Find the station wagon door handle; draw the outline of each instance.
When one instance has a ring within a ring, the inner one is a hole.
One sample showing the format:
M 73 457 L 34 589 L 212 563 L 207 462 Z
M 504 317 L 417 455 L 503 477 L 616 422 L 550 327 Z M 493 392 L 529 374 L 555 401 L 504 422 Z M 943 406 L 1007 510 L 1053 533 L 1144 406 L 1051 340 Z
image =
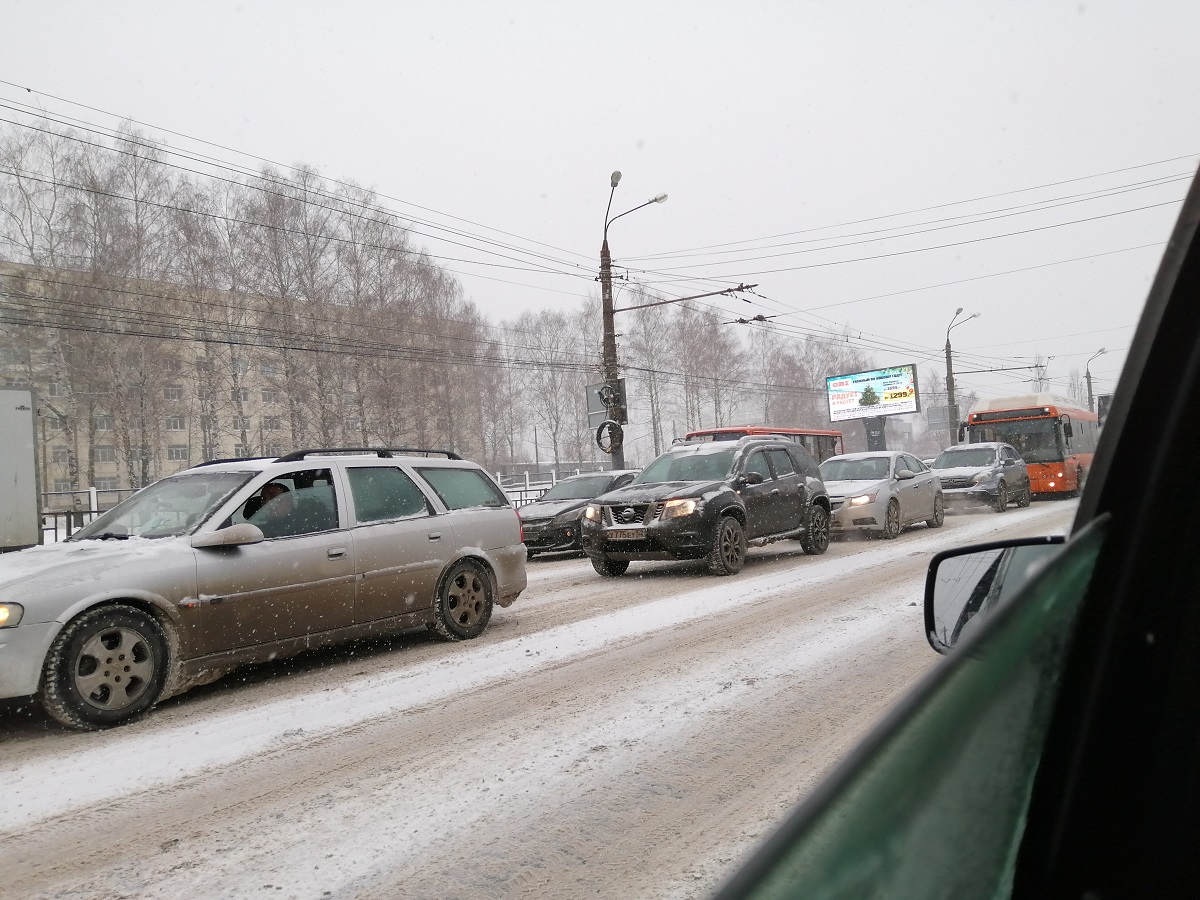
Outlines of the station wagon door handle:
M 429 540 L 434 541 L 440 540 L 442 536 L 442 532 L 429 532 L 428 535 Z
M 330 559 L 338 559 L 345 558 L 347 554 L 346 547 L 334 547 L 327 550 L 327 557 Z

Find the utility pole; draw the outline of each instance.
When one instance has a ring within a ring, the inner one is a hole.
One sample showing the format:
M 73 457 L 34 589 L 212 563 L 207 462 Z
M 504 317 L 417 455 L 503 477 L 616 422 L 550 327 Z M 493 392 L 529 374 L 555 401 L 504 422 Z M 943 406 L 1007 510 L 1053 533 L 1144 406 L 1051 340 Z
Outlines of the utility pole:
M 600 260 L 600 275 L 602 298 L 602 325 L 603 331 L 602 364 L 606 389 L 604 400 L 609 421 L 616 424 L 609 426 L 613 468 L 622 470 L 626 466 L 623 445 L 623 432 L 620 426 L 628 419 L 624 399 L 620 388 L 619 369 L 617 356 L 612 288 L 612 271 L 611 258 L 607 238 L 607 230 L 614 220 L 652 204 L 659 204 L 666 201 L 667 194 L 659 194 L 647 201 L 615 216 L 610 217 L 612 200 L 621 177 L 620 171 L 614 171 L 610 177 L 610 197 L 606 209 Z
M 1085 367 L 1086 380 L 1089 412 L 1095 412 L 1094 401 L 1092 376 L 1090 370 L 1090 363 L 1100 356 L 1106 354 L 1106 349 L 1102 348 L 1089 359 Z
M 608 228 L 606 224 L 600 257 L 600 275 L 602 298 L 602 322 L 603 334 L 602 361 L 604 380 L 607 389 L 606 404 L 609 420 L 621 423 L 625 411 L 620 401 L 618 360 L 617 356 L 611 274 L 611 257 L 606 234 Z M 623 446 L 623 433 L 615 429 L 612 435 L 612 464 L 614 469 L 625 469 L 625 460 Z M 613 186 L 614 191 L 620 173 L 613 172 Z
M 947 376 L 946 374 L 948 410 L 947 408 L 950 445 L 957 444 L 959 416 L 955 394 L 955 390 L 950 332 L 953 328 L 979 316 L 978 312 L 974 313 L 961 321 L 956 321 L 963 311 L 963 307 L 959 307 L 946 331 L 945 351 Z

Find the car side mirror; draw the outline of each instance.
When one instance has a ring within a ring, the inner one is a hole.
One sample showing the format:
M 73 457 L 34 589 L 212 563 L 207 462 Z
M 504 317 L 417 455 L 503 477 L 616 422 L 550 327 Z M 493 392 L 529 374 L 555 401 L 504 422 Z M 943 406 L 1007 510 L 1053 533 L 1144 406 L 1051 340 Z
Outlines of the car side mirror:
M 190 543 L 193 548 L 200 549 L 209 548 L 232 547 L 259 543 L 265 540 L 265 535 L 259 527 L 250 523 L 240 523 L 222 529 L 193 536 Z
M 762 484 L 765 480 L 764 476 L 758 472 L 748 472 L 743 475 L 741 480 L 744 485 L 750 486 Z
M 1014 596 L 1060 551 L 1066 539 L 1060 535 L 1034 538 L 1016 539 L 945 551 L 936 555 L 930 563 L 926 579 L 924 611 L 926 636 L 934 650 L 944 654 L 977 629 L 987 615 Z
M 1009 459 L 1004 459 L 1001 464 L 1005 467 L 1010 467 L 1015 465 L 1015 460 Z
M 907 469 L 896 471 L 896 478 L 900 480 L 910 480 L 916 477 L 917 474 Z

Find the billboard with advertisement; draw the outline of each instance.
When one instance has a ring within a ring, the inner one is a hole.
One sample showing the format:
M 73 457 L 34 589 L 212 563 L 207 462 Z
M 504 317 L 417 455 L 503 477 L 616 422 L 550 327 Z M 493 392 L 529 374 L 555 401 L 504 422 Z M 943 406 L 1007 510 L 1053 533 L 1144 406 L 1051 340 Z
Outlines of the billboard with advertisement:
M 827 377 L 826 388 L 830 420 L 834 422 L 920 412 L 920 406 L 916 364 L 906 364 L 879 369 Z

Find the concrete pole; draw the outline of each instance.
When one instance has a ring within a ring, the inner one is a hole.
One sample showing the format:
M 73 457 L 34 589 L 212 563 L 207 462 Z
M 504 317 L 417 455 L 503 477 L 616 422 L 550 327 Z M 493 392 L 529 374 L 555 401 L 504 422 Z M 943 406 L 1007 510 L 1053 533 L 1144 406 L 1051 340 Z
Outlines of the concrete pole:
M 611 390 L 612 404 L 607 406 L 609 418 L 620 421 L 621 406 L 619 396 L 619 372 L 615 332 L 611 257 L 606 235 L 601 246 L 600 265 L 600 275 L 602 295 L 603 354 L 602 358 L 605 384 Z M 623 436 L 619 438 L 614 435 L 612 458 L 613 469 L 625 469 L 625 458 L 623 448 Z
M 950 441 L 950 445 L 956 445 L 958 432 L 958 413 L 955 392 L 951 344 L 948 334 L 945 346 L 947 395 L 948 405 L 948 426 Z

